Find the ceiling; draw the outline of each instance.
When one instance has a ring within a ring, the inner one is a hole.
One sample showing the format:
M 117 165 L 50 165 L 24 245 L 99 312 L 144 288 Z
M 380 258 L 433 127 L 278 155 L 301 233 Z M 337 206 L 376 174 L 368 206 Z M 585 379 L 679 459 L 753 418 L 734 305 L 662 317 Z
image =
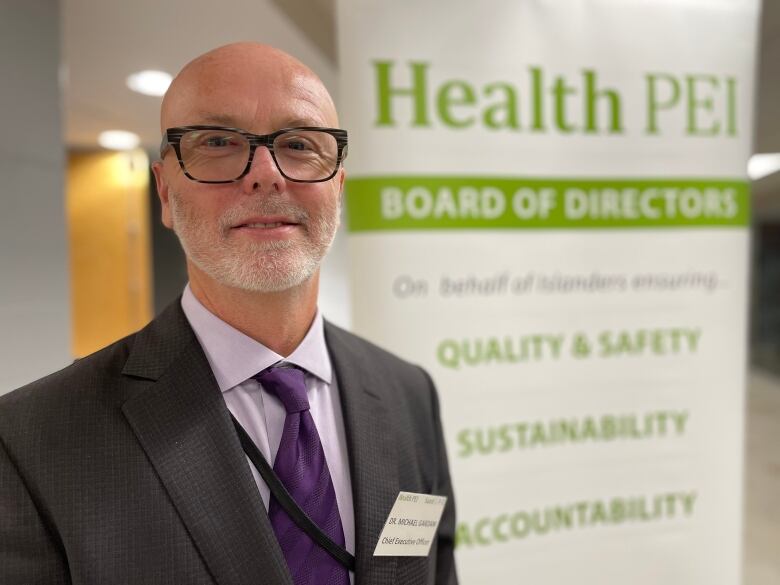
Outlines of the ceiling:
M 125 87 L 125 76 L 141 69 L 160 69 L 174 73 L 194 56 L 221 44 L 239 40 L 259 40 L 276 46 L 297 57 L 317 71 L 338 102 L 338 83 L 335 0 L 233 0 L 221 3 L 208 0 L 62 0 L 63 43 L 64 61 L 62 76 L 65 98 L 66 142 L 72 148 L 95 148 L 98 133 L 109 128 L 129 129 L 139 134 L 145 147 L 156 148 L 160 136 L 158 122 L 160 99 L 136 94 Z M 780 152 L 780 0 L 764 0 L 759 56 L 755 152 Z
M 127 129 L 139 134 L 146 148 L 158 147 L 160 138 L 159 121 L 160 98 L 141 95 L 126 89 L 125 78 L 131 73 L 145 69 L 158 69 L 174 73 L 195 56 L 220 45 L 240 40 L 257 40 L 273 45 L 295 56 L 317 71 L 333 94 L 337 94 L 337 82 L 335 28 L 335 0 L 286 1 L 282 0 L 231 0 L 227 2 L 203 0 L 61 0 L 62 40 L 64 60 L 61 74 L 64 96 L 65 140 L 70 148 L 97 148 L 97 135 L 105 129 Z

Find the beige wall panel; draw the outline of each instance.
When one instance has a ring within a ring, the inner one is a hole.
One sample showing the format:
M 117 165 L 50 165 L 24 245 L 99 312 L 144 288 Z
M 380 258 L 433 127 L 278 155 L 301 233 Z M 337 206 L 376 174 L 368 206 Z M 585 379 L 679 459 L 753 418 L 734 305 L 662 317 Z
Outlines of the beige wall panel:
M 74 356 L 84 356 L 140 328 L 150 320 L 152 315 L 151 297 L 150 238 L 148 200 L 148 159 L 142 151 L 127 153 L 109 153 L 71 154 L 68 163 L 67 212 L 69 229 L 73 327 L 72 342 Z

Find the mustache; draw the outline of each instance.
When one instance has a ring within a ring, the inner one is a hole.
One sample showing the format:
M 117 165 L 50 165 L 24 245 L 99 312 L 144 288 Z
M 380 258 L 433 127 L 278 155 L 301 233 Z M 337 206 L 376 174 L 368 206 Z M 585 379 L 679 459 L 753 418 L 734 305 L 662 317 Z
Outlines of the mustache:
M 219 224 L 222 229 L 228 229 L 243 222 L 247 218 L 258 216 L 282 216 L 301 224 L 305 224 L 309 219 L 309 215 L 306 210 L 294 204 L 283 198 L 275 197 L 264 197 L 264 198 L 231 208 L 225 211 L 219 219 Z

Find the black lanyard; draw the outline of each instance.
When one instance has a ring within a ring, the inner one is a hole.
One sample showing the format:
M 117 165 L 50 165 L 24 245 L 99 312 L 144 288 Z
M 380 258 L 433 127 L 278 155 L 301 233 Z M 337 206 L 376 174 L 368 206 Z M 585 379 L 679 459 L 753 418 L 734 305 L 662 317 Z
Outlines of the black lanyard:
M 337 561 L 347 569 L 354 572 L 355 568 L 355 557 L 335 542 L 326 534 L 320 528 L 301 508 L 289 493 L 268 462 L 244 429 L 231 413 L 231 417 L 239 438 L 240 442 L 245 453 L 269 488 L 272 494 L 283 509 L 298 527 L 302 530 Z

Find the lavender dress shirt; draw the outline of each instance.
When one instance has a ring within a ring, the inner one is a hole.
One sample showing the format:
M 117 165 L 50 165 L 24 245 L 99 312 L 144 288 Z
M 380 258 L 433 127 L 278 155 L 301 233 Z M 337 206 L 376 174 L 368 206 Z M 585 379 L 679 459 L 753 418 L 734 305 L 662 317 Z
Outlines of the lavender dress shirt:
M 181 298 L 182 308 L 204 351 L 229 410 L 241 424 L 269 462 L 273 464 L 280 443 L 286 412 L 281 402 L 250 377 L 280 361 L 294 364 L 304 370 L 311 413 L 319 434 L 334 486 L 345 537 L 345 548 L 354 555 L 355 549 L 354 511 L 344 425 L 339 395 L 324 337 L 323 320 L 319 310 L 302 343 L 288 356 L 281 356 L 227 324 L 209 311 L 199 302 L 187 284 Z M 251 463 L 249 464 L 266 509 L 269 505 L 270 490 Z

